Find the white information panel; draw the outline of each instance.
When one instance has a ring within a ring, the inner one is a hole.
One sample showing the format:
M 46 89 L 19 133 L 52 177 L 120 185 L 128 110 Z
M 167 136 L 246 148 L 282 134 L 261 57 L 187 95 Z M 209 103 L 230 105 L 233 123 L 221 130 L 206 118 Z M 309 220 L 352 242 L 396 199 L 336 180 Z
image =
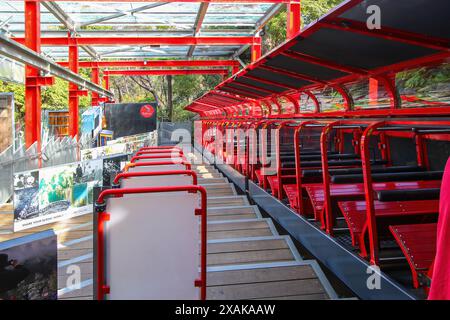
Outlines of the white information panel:
M 172 158 L 170 157 L 176 158 L 180 158 L 180 154 L 177 152 L 166 152 L 162 153 L 148 153 L 138 155 L 140 156 L 155 156 L 167 158 Z
M 193 282 L 200 277 L 200 218 L 194 214 L 194 210 L 198 207 L 200 195 L 186 192 L 170 193 L 136 194 L 126 195 L 121 198 L 111 198 L 107 200 L 107 210 L 110 215 L 110 219 L 105 226 L 106 236 L 106 281 L 110 288 L 108 298 L 113 300 L 126 299 L 146 300 L 151 299 L 200 299 L 200 288 L 195 287 Z
M 139 166 L 131 167 L 127 170 L 130 172 L 156 172 L 165 171 L 182 170 L 186 170 L 186 166 L 183 164 L 172 164 L 170 165 L 163 165 L 151 166 L 153 165 L 145 166 Z
M 173 158 L 170 157 L 170 155 L 168 156 L 159 158 L 141 159 L 137 159 L 134 161 L 135 163 L 146 162 L 166 162 L 175 161 L 180 162 L 178 161 L 183 161 L 183 159 L 179 157 Z
M 157 186 L 178 186 L 191 185 L 193 184 L 193 180 L 192 176 L 182 175 L 164 175 L 162 176 L 154 176 L 134 177 L 126 178 L 121 181 L 121 187 L 124 188 L 152 187 Z

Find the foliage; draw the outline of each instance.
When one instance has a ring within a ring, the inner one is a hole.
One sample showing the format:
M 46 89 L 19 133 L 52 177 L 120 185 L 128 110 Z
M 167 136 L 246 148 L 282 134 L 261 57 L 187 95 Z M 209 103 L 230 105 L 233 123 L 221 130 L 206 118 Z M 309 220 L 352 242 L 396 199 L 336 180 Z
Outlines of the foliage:
M 22 118 L 23 120 L 24 115 L 24 111 L 25 91 L 24 86 L 21 84 L 13 83 L 0 80 L 0 92 L 10 92 L 14 94 L 14 100 L 16 112 L 15 115 L 15 121 L 21 121 Z
M 68 82 L 58 78 L 55 78 L 55 83 L 51 86 L 41 88 L 41 108 L 51 110 L 68 110 Z M 15 120 L 19 122 L 23 121 L 25 113 L 25 88 L 23 84 L 0 81 L 0 92 L 10 92 L 14 93 L 15 109 Z M 80 111 L 90 105 L 90 96 L 79 97 L 79 105 Z M 85 78 L 89 79 L 89 73 L 85 70 L 80 70 L 80 74 Z
M 412 70 L 405 71 L 397 73 L 396 78 L 397 84 L 407 89 L 424 88 L 435 85 L 448 83 L 450 79 L 450 63 L 444 63 L 443 65 L 437 68 L 431 67 L 424 67 Z
M 286 37 L 286 31 L 287 27 L 286 23 L 287 19 L 286 14 L 286 8 L 284 8 L 268 22 L 265 28 L 265 34 L 263 37 L 263 47 L 264 51 L 269 51 L 285 41 Z M 310 24 L 335 7 L 344 0 L 301 0 L 302 16 L 302 28 Z
M 169 110 L 169 105 L 167 99 L 167 77 L 141 76 L 139 77 L 115 77 L 111 78 L 111 88 L 114 92 L 118 102 L 124 103 L 129 102 L 152 102 L 157 101 L 159 105 L 158 112 L 158 118 L 161 120 L 168 120 Z M 172 76 L 173 90 L 173 121 L 185 121 L 195 116 L 191 112 L 185 111 L 183 108 L 196 98 L 214 87 L 222 80 L 220 76 L 214 75 L 185 75 L 181 76 Z

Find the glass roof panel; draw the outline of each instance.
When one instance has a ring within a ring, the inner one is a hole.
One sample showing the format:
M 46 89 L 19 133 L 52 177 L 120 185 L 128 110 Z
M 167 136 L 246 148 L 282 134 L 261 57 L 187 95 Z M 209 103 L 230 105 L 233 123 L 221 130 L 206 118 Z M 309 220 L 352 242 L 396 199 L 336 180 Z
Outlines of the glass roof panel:
M 228 3 L 211 3 L 208 8 L 208 12 L 255 12 L 264 13 L 270 9 L 272 5 L 272 4 L 263 3 L 259 4 L 254 4 L 232 3 L 226 4 Z
M 148 36 L 154 37 L 193 36 L 196 22 L 201 3 L 193 3 L 173 2 L 169 3 L 145 1 L 140 2 L 62 1 L 56 1 L 51 4 L 57 7 L 69 18 L 67 23 L 61 23 L 55 16 L 51 7 L 47 8 L 47 4 L 41 3 L 41 27 L 42 37 L 66 37 L 69 25 L 76 30 L 77 36 L 84 37 L 133 37 Z M 273 7 L 272 3 L 249 4 L 231 3 L 209 3 L 202 25 L 198 26 L 199 30 L 196 36 L 216 36 L 220 37 L 235 36 L 253 36 L 258 28 L 257 24 Z M 240 46 L 193 46 L 176 46 L 150 50 L 140 47 L 124 50 L 123 46 L 107 47 L 91 47 L 101 56 L 110 56 L 127 58 L 131 56 L 136 57 L 175 55 L 186 56 L 189 52 L 196 56 L 229 56 L 241 48 Z M 0 27 L 5 32 L 13 37 L 24 37 L 24 1 L 0 1 Z M 67 58 L 67 48 L 43 47 L 42 51 L 55 59 Z M 80 57 L 90 57 L 85 51 L 80 49 Z

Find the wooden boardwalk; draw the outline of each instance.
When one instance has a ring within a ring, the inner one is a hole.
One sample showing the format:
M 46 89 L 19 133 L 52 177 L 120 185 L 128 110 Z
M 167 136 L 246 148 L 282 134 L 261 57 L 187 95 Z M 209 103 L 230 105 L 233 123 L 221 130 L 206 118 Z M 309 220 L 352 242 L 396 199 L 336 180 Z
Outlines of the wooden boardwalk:
M 0 213 L 0 242 L 46 230 L 53 229 L 57 236 L 58 244 L 58 299 L 78 299 L 91 300 L 93 297 L 93 215 L 89 214 L 26 230 L 20 232 L 12 233 L 12 226 L 13 218 L 12 207 Z M 69 276 L 74 274 L 74 272 L 78 272 L 81 277 L 80 289 L 71 289 L 67 282 Z
M 304 261 L 298 253 L 289 236 L 279 235 L 271 219 L 263 218 L 257 207 L 250 205 L 245 196 L 237 195 L 235 188 L 211 165 L 192 166 L 198 172 L 200 184 L 207 188 L 208 198 L 208 279 L 207 299 L 326 299 L 335 298 L 334 292 L 316 261 Z M 44 230 L 54 229 L 58 239 L 58 297 L 63 300 L 82 299 L 91 300 L 93 295 L 93 216 L 90 214 L 17 233 L 12 233 L 12 207 L 5 207 L 0 214 L 0 242 Z M 67 284 L 67 279 L 75 268 L 81 275 L 81 287 L 77 289 L 70 289 Z

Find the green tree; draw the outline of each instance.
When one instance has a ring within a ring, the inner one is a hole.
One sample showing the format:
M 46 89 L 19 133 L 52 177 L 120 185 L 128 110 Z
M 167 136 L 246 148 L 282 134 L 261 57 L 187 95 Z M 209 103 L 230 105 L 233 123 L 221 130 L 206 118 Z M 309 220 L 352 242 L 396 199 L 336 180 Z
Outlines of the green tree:
M 168 103 L 168 97 L 166 77 L 158 76 L 140 76 L 138 77 L 113 77 L 111 81 L 111 87 L 114 92 L 118 102 L 158 102 L 158 119 L 167 121 L 169 116 Z M 196 115 L 183 109 L 183 108 L 195 99 L 213 88 L 223 80 L 219 75 L 183 75 L 173 77 L 173 97 L 172 101 L 173 105 L 173 121 L 184 121 L 190 119 Z
M 41 92 L 41 106 L 42 110 L 68 110 L 68 82 L 64 80 L 55 77 L 55 81 L 54 85 L 46 87 L 42 87 Z M 0 81 L 0 92 L 10 92 L 14 93 L 15 109 L 15 121 L 19 122 L 23 122 L 25 111 L 25 86 L 22 84 L 3 81 Z M 90 95 L 79 97 L 79 108 L 82 110 L 91 105 L 91 100 Z M 89 79 L 89 71 L 83 69 L 79 72 L 84 78 Z
M 262 36 L 263 46 L 263 52 L 268 52 L 282 43 L 286 40 L 287 18 L 286 7 L 283 7 L 273 18 L 269 20 L 264 29 L 264 35 Z M 302 10 L 301 14 L 302 18 L 302 28 L 315 21 L 345 0 L 301 0 L 301 4 Z M 248 49 L 240 57 L 242 60 L 248 63 L 250 60 L 250 54 Z

